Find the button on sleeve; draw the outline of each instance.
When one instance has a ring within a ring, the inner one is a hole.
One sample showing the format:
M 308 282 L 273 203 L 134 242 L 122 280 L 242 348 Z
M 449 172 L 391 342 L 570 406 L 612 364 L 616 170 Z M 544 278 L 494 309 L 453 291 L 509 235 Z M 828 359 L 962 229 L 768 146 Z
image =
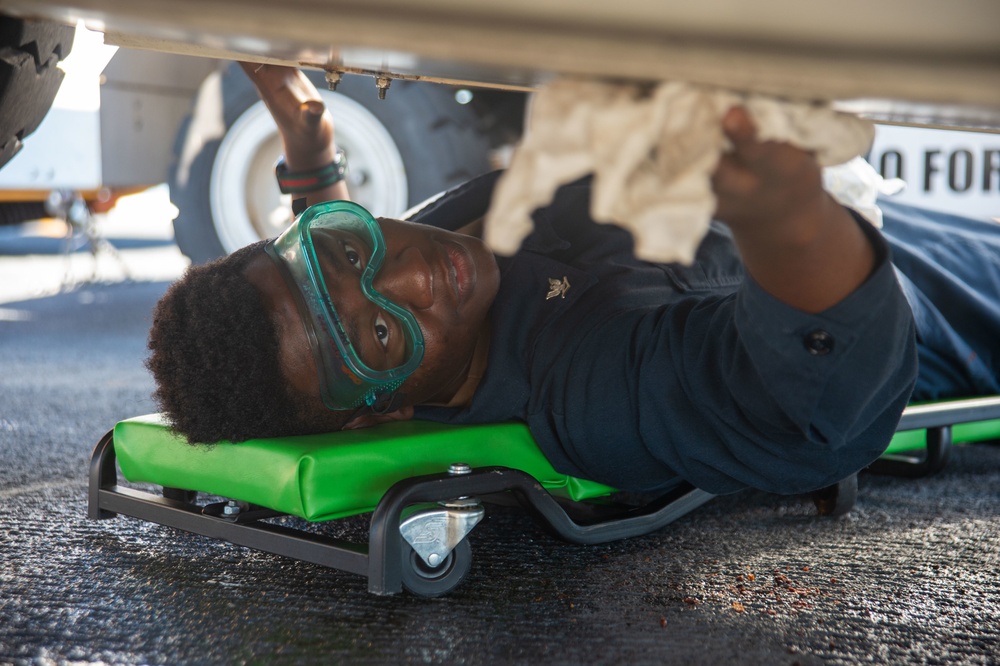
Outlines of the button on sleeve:
M 806 334 L 803 339 L 804 345 L 811 355 L 822 356 L 831 352 L 834 347 L 834 339 L 832 335 L 826 331 L 821 329 L 815 329 Z

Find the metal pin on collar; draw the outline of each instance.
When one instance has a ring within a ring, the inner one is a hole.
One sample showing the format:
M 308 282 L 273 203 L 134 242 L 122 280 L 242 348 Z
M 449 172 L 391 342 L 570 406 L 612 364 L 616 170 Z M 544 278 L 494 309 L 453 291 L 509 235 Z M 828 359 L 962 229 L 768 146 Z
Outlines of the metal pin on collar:
M 566 275 L 561 280 L 553 278 L 548 278 L 548 282 L 549 290 L 546 296 L 546 300 L 558 297 L 565 299 L 565 295 L 571 286 Z

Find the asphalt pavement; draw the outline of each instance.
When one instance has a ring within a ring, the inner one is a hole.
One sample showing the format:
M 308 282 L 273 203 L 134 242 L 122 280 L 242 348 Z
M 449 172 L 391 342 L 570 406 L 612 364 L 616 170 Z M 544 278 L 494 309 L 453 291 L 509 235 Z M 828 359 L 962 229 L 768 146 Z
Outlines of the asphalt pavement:
M 249 550 L 124 517 L 94 523 L 86 518 L 87 465 L 94 444 L 119 419 L 152 411 L 152 383 L 143 366 L 151 307 L 184 265 L 162 224 L 154 234 L 140 221 L 106 231 L 120 257 L 77 252 L 68 260 L 41 235 L 27 252 L 25 235 L 0 234 L 0 664 L 440 663 L 447 664 L 1000 664 L 1000 445 L 957 447 L 946 469 L 927 479 L 911 480 L 861 475 L 858 505 L 843 519 L 818 518 L 809 499 L 749 492 L 718 498 L 655 534 L 599 546 L 576 546 L 557 541 L 517 508 L 494 508 L 472 534 L 473 568 L 463 585 L 445 599 L 370 596 L 362 577 Z M 364 532 L 364 518 L 328 527 L 331 532 Z M 83 281 L 96 265 L 97 282 Z M 67 271 L 72 287 L 59 290 Z

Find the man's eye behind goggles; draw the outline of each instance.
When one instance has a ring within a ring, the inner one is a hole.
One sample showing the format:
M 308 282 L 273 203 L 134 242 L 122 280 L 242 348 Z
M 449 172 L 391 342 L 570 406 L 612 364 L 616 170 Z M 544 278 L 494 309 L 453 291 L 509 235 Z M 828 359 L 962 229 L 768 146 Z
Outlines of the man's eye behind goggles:
M 277 238 L 265 245 L 265 251 L 283 274 L 296 301 L 318 371 L 323 402 L 330 410 L 351 410 L 366 405 L 379 412 L 391 411 L 399 406 L 400 396 L 392 394 L 420 364 L 424 351 L 423 336 L 415 318 L 408 310 L 394 303 L 374 288 L 373 282 L 385 259 L 385 241 L 377 221 L 361 206 L 349 201 L 331 201 L 309 207 Z

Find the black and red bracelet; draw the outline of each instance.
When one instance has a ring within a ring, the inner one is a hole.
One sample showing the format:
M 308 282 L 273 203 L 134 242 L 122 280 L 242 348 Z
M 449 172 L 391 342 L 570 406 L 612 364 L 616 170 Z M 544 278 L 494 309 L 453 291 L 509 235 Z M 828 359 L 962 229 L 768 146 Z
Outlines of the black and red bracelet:
M 289 172 L 283 156 L 278 161 L 275 166 L 275 175 L 280 191 L 284 194 L 297 194 L 310 192 L 331 186 L 343 180 L 348 169 L 346 157 L 343 151 L 338 149 L 333 160 L 328 164 L 313 170 L 298 172 Z

